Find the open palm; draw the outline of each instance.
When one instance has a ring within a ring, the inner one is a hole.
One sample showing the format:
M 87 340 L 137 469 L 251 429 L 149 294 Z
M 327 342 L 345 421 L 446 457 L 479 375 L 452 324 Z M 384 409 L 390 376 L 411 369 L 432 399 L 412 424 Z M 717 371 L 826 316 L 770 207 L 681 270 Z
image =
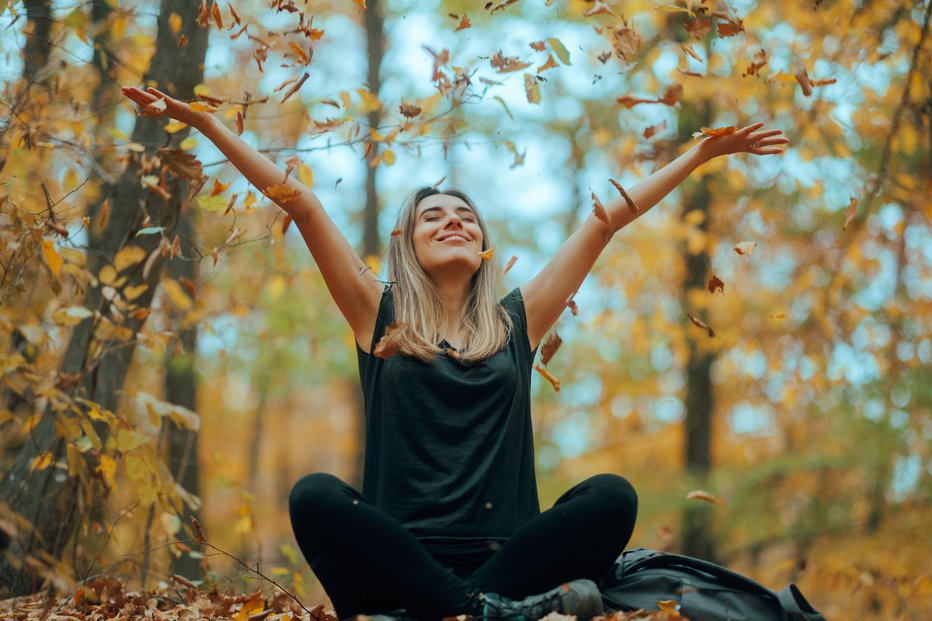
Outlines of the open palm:
M 785 146 L 790 142 L 779 129 L 772 129 L 762 130 L 764 122 L 756 122 L 731 133 L 718 136 L 705 138 L 700 146 L 710 160 L 713 157 L 741 152 L 747 152 L 757 155 L 782 154 Z
M 210 113 L 192 110 L 189 104 L 173 98 L 152 87 L 145 90 L 130 86 L 121 87 L 122 94 L 137 104 L 143 109 L 139 113 L 145 116 L 160 116 L 164 115 L 195 127 L 200 126 L 210 118 Z M 164 109 L 156 102 L 160 101 L 164 102 Z

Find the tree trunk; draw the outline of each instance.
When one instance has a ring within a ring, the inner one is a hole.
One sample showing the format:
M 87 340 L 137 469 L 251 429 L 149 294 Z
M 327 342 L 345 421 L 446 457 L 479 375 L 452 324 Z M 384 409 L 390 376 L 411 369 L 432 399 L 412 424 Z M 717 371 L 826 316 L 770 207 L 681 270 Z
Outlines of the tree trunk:
M 183 325 L 181 316 L 175 315 L 172 319 L 173 329 L 179 336 L 178 346 L 166 358 L 165 400 L 181 406 L 193 411 L 197 410 L 197 378 L 195 370 L 196 350 L 198 330 L 197 324 Z M 177 425 L 170 419 L 165 421 L 168 439 L 168 465 L 173 477 L 186 491 L 195 496 L 200 496 L 198 448 L 198 431 Z M 181 256 L 176 256 L 167 265 L 168 275 L 175 279 L 185 278 L 197 285 L 197 265 L 193 259 L 196 242 L 193 210 L 188 206 L 182 208 L 177 230 L 180 241 Z M 202 578 L 201 562 L 186 553 L 171 557 L 171 572 L 193 580 Z M 183 504 L 181 518 L 186 531 L 192 531 L 192 518 L 200 520 L 199 511 Z M 194 550 L 200 552 L 200 546 L 194 542 L 196 537 L 188 536 L 192 543 L 187 544 Z
M 703 487 L 711 467 L 711 445 L 713 402 L 711 371 L 715 356 L 699 349 L 698 340 L 710 337 L 688 324 L 687 335 L 689 355 L 686 365 L 685 424 L 684 462 L 689 477 Z M 714 561 L 714 541 L 711 530 L 711 510 L 705 503 L 688 503 L 682 515 L 682 541 L 684 554 Z M 686 312 L 697 314 L 689 305 L 689 291 L 706 289 L 708 256 L 705 248 L 693 255 L 684 243 L 683 256 L 685 271 L 680 303 Z M 683 212 L 698 210 L 705 216 L 697 227 L 706 234 L 709 229 L 711 195 L 708 176 L 704 176 L 697 183 L 687 187 L 683 197 Z M 710 126 L 712 117 L 711 104 L 704 102 L 698 110 L 687 104 L 682 106 L 679 123 L 681 133 L 693 127 Z
M 378 98 L 381 86 L 380 71 L 384 50 L 384 23 L 381 0 L 370 0 L 364 13 L 368 60 L 367 77 L 370 92 Z M 370 167 L 367 159 L 366 194 L 366 205 L 364 211 L 364 226 L 362 254 L 367 260 L 380 255 L 381 245 L 378 227 L 379 213 L 379 203 L 376 184 L 377 167 Z M 364 401 L 361 389 L 357 384 L 355 391 L 357 426 L 360 435 L 357 454 L 349 484 L 361 491 L 364 466 L 365 426 Z M 368 113 L 368 125 L 374 129 L 378 128 L 381 118 L 380 110 L 373 110 Z
M 0 581 L 11 594 L 19 595 L 35 591 L 43 580 L 43 572 L 29 564 L 17 563 L 27 556 L 36 558 L 46 554 L 57 560 L 75 536 L 88 511 L 105 500 L 107 492 L 96 479 L 88 475 L 84 482 L 54 467 L 33 471 L 30 465 L 37 456 L 49 452 L 56 461 L 64 457 L 65 444 L 56 432 L 55 423 L 61 414 L 51 407 L 46 409 L 28 441 L 18 455 L 12 468 L 0 481 L 0 496 L 36 529 L 11 543 L 12 564 L 7 556 L 0 560 Z M 171 198 L 166 201 L 140 184 L 136 166 L 130 164 L 111 190 L 111 212 L 102 235 L 89 241 L 87 269 L 96 275 L 125 245 L 138 245 L 149 255 L 158 248 L 161 240 L 159 235 L 135 236 L 148 215 L 150 224 L 166 226 L 166 236 L 173 236 L 188 183 L 169 174 L 167 178 Z M 153 80 L 176 97 L 192 98 L 194 86 L 202 81 L 208 31 L 196 26 L 197 4 L 184 0 L 162 0 L 155 53 L 146 79 Z M 113 339 L 99 340 L 94 337 L 95 320 L 92 316 L 75 326 L 61 366 L 60 374 L 75 374 L 76 381 L 66 390 L 68 394 L 95 402 L 105 409 L 116 410 L 119 405 L 119 394 L 132 358 L 133 344 Z M 144 277 L 142 263 L 128 270 L 128 279 L 123 288 L 145 284 L 149 287 L 133 303 L 148 309 L 159 279 L 159 269 L 153 269 Z M 139 117 L 131 139 L 146 146 L 150 156 L 155 150 L 150 146 L 165 143 L 165 133 L 157 119 Z M 109 317 L 109 308 L 99 286 L 87 289 L 83 306 Z M 176 38 L 169 28 L 169 16 L 173 11 L 181 15 L 189 44 L 178 48 Z M 121 324 L 136 334 L 144 320 L 127 315 Z M 105 443 L 109 430 L 106 424 L 95 420 L 95 430 Z M 89 451 L 88 473 L 95 470 L 97 455 Z M 183 139 L 187 132 L 183 130 L 171 137 L 174 144 Z
M 49 58 L 52 47 L 51 34 L 53 22 L 51 0 L 24 0 L 27 20 L 25 45 L 23 53 L 24 59 L 24 76 L 28 83 L 44 82 Z

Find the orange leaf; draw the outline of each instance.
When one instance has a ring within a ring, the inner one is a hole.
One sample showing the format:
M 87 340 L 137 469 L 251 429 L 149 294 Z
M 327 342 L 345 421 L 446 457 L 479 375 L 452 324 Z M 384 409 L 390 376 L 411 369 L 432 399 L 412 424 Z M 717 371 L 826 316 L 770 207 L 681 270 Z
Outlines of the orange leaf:
M 573 299 L 576 294 L 573 294 L 567 298 L 566 303 L 567 307 L 569 307 L 572 315 L 577 317 L 578 313 L 578 307 Z
M 513 255 L 509 260 L 504 269 L 504 273 L 508 274 L 508 272 L 515 263 L 516 262 L 518 257 Z
M 538 371 L 542 375 L 551 383 L 555 391 L 558 392 L 560 391 L 560 381 L 552 375 L 545 369 L 535 364 L 534 369 Z
M 591 197 L 594 201 L 593 208 L 594 215 L 601 221 L 609 226 L 611 224 L 610 219 L 604 207 L 601 202 L 593 191 L 591 191 Z
M 471 22 L 466 14 L 464 14 L 454 32 L 457 32 L 468 28 L 471 26 Z
M 391 234 L 392 237 L 396 237 L 402 234 L 402 230 L 400 229 L 396 229 L 392 231 Z
M 655 135 L 659 131 L 664 131 L 667 127 L 667 121 L 663 121 L 662 123 L 650 126 L 644 129 L 643 133 L 643 137 L 648 140 Z
M 719 36 L 724 38 L 726 37 L 735 36 L 745 31 L 744 30 L 743 21 L 737 17 L 720 19 L 717 25 L 717 28 Z
M 639 213 L 639 207 L 633 199 L 624 189 L 620 184 L 613 179 L 609 179 L 610 183 L 615 187 L 625 201 L 631 213 Z
M 183 276 L 178 279 L 181 283 L 189 293 L 192 299 L 196 299 L 196 293 L 197 295 L 195 284 L 188 278 Z
M 490 248 L 486 250 L 479 252 L 478 255 L 483 259 L 487 260 L 491 260 L 494 254 L 494 248 Z
M 801 88 L 804 96 L 808 97 L 812 95 L 812 85 L 805 68 L 801 66 L 795 72 L 794 76 Z
M 680 46 L 683 51 L 691 57 L 699 62 L 703 62 L 703 59 L 692 49 L 690 45 L 682 45 Z
M 265 188 L 264 193 L 267 197 L 277 202 L 286 203 L 291 201 L 301 195 L 300 190 L 281 184 L 276 184 Z
M 288 43 L 291 49 L 295 54 L 297 58 L 302 64 L 307 65 L 311 59 L 300 45 L 290 40 Z
M 222 30 L 223 24 L 219 6 L 219 2 L 215 1 L 212 6 L 212 16 L 218 30 Z
M 729 126 L 725 127 L 715 128 L 701 127 L 701 134 L 712 137 L 716 137 L 730 134 L 735 132 L 739 129 L 735 126 Z
M 713 273 L 711 278 L 709 280 L 707 286 L 710 293 L 714 294 L 716 290 L 720 290 L 723 295 L 724 293 L 724 282 L 722 281 Z
M 542 65 L 537 68 L 537 73 L 540 73 L 546 70 L 551 68 L 558 67 L 558 64 L 552 55 L 548 55 L 548 60 Z
M 843 230 L 846 230 L 848 226 L 854 219 L 856 215 L 856 211 L 858 200 L 857 198 L 851 197 L 849 200 L 849 204 L 846 210 L 846 216 L 843 228 Z
M 541 346 L 541 360 L 542 364 L 547 365 L 561 345 L 563 341 L 557 332 L 553 329 L 548 335 Z
M 529 44 L 531 48 L 537 51 L 544 51 L 546 45 L 544 41 L 539 41 L 535 42 L 532 42 Z
M 399 338 L 404 329 L 405 325 L 399 322 L 395 322 L 386 328 L 385 334 L 381 337 L 373 349 L 372 354 L 378 358 L 387 359 L 399 351 L 400 345 Z
M 217 195 L 221 193 L 227 189 L 231 185 L 232 181 L 225 184 L 221 183 L 216 177 L 214 180 L 214 185 L 212 191 L 210 195 L 212 197 Z
M 283 236 L 289 227 L 293 220 L 292 216 L 288 213 L 283 220 L 281 231 Z
M 693 499 L 705 501 L 716 505 L 720 507 L 724 507 L 726 503 L 721 499 L 704 490 L 695 490 L 689 492 L 686 497 L 687 499 L 694 500 Z

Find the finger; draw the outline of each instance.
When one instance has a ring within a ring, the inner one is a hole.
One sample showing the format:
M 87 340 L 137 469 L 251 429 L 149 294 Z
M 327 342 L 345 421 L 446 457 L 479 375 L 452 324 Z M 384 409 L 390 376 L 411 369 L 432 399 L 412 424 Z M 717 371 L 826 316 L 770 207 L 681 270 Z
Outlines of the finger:
M 762 132 L 754 132 L 753 134 L 749 134 L 748 137 L 754 140 L 759 140 L 764 138 L 768 138 L 773 136 L 777 136 L 783 134 L 782 130 L 769 130 Z
M 741 134 L 746 135 L 763 126 L 765 122 L 759 122 L 752 124 L 741 129 L 737 133 Z

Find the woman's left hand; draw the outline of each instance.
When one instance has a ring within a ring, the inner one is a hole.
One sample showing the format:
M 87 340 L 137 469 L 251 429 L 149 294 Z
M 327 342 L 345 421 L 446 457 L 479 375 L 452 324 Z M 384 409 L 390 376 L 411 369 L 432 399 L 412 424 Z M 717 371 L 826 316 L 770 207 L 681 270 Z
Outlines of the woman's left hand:
M 789 143 L 789 139 L 783 136 L 780 129 L 762 130 L 764 122 L 757 122 L 740 129 L 732 133 L 714 137 L 705 137 L 698 147 L 708 160 L 719 156 L 742 152 L 748 152 L 756 155 L 783 154 L 783 146 Z

